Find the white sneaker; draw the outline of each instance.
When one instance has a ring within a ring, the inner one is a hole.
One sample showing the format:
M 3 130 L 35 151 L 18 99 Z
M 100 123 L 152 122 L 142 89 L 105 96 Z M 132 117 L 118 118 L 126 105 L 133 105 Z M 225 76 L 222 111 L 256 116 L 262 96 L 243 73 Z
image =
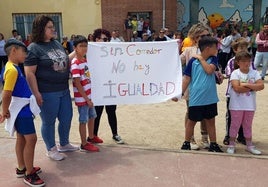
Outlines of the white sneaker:
M 124 144 L 124 142 L 120 136 L 119 135 L 115 135 L 112 137 L 114 141 L 118 144 Z
M 209 149 L 210 147 L 210 145 L 208 139 L 208 135 L 202 135 L 201 144 L 203 149 Z
M 209 145 L 208 141 L 202 141 L 201 144 L 203 149 L 209 149 L 210 147 L 210 143 Z
M 68 144 L 64 146 L 58 146 L 58 151 L 61 152 L 70 152 L 78 150 L 80 148 L 77 146 L 73 146 L 73 145 L 69 143 L 70 144 Z
M 226 152 L 229 154 L 234 154 L 235 150 L 235 147 L 234 146 L 230 146 L 228 147 Z
M 200 148 L 196 142 L 192 142 L 191 144 L 190 142 L 191 150 L 199 150 Z
M 57 148 L 55 145 L 49 152 L 48 150 L 47 156 L 53 160 L 58 161 L 65 159 L 64 155 L 58 152 Z
M 250 146 L 246 148 L 246 152 L 247 151 L 255 155 L 261 155 L 261 151 L 258 150 L 254 147 L 256 146 Z

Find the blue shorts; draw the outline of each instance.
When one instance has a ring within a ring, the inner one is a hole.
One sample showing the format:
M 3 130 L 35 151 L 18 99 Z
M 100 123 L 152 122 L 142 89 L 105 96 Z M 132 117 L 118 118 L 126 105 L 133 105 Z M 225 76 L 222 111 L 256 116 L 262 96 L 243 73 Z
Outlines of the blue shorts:
M 33 117 L 17 117 L 15 121 L 15 124 L 14 125 L 17 132 L 22 135 L 34 134 L 36 133 L 34 124 Z
M 188 118 L 193 121 L 202 121 L 204 119 L 211 119 L 218 115 L 217 110 L 217 103 L 214 103 L 214 104 L 199 106 L 193 106 L 189 107 L 189 111 Z
M 78 106 L 79 118 L 79 123 L 82 124 L 87 124 L 88 120 L 94 118 L 98 117 L 97 116 L 95 108 L 96 107 L 90 108 L 86 105 L 83 106 Z

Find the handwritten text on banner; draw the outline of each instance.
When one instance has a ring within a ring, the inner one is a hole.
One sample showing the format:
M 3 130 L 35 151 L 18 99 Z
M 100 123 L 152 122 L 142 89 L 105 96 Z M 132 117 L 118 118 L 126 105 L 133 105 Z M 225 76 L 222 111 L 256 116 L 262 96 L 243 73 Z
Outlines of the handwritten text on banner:
M 127 42 L 123 43 L 93 42 L 89 42 L 87 57 L 90 73 L 91 71 L 92 91 L 92 99 L 95 105 L 130 104 L 143 104 L 164 102 L 181 93 L 182 76 L 180 59 L 178 53 L 178 46 L 177 41 L 158 42 L 137 42 L 133 43 Z

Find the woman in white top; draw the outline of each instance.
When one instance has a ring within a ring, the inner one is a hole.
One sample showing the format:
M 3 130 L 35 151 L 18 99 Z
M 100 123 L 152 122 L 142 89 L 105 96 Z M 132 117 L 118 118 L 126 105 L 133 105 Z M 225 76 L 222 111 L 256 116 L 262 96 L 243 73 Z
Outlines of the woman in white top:
M 222 69 L 222 73 L 225 73 L 225 69 L 228 61 L 229 55 L 231 51 L 231 44 L 233 40 L 233 38 L 231 34 L 231 30 L 230 29 L 226 29 L 224 32 L 223 37 L 220 41 L 220 52 L 218 54 L 219 64 L 221 65 Z

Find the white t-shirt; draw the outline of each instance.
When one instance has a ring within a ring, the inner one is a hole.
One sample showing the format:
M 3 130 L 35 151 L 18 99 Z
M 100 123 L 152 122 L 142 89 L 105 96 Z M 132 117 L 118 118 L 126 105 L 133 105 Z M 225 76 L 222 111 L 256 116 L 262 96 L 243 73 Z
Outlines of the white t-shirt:
M 232 86 L 231 85 L 230 92 L 230 97 L 229 110 L 236 110 L 255 111 L 256 109 L 256 93 L 255 91 L 251 91 L 246 93 L 238 93 L 233 90 Z M 230 80 L 230 81 L 234 80 L 238 80 L 241 82 L 248 82 L 254 84 L 257 80 L 261 79 L 261 77 L 259 73 L 255 70 L 250 69 L 248 73 L 246 74 L 241 72 L 240 69 L 235 69 L 231 75 Z
M 112 36 L 110 42 L 120 42 L 122 41 L 118 38 L 114 38 Z

